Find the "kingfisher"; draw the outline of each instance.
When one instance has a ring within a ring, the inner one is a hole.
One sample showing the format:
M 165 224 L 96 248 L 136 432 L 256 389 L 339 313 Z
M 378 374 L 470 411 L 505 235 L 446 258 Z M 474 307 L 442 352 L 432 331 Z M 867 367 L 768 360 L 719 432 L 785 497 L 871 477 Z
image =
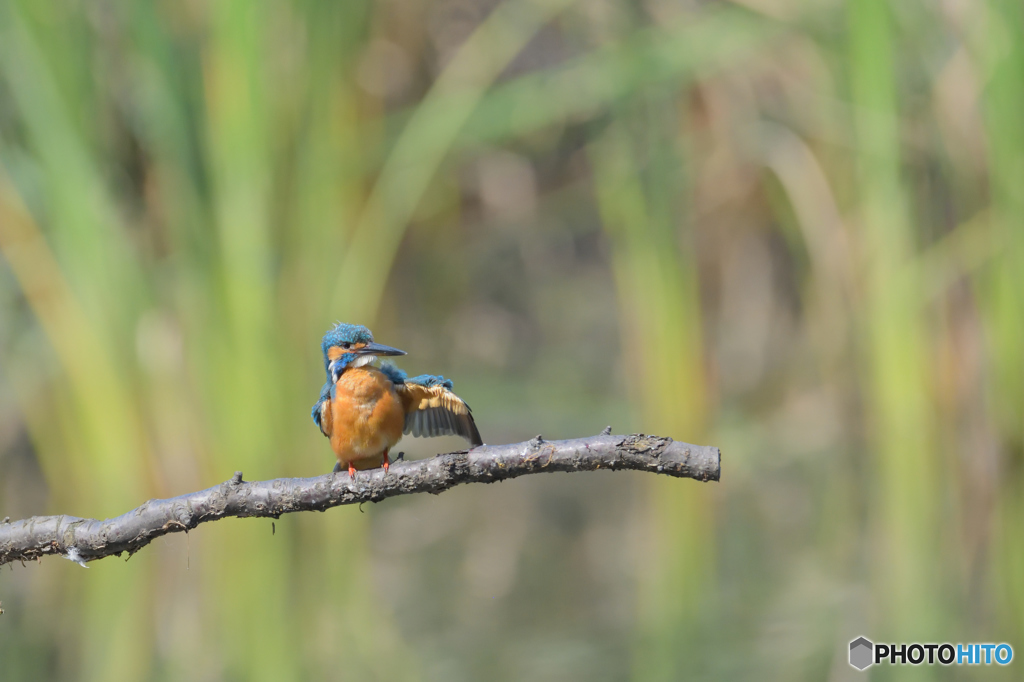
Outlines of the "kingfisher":
M 371 332 L 364 326 L 339 322 L 323 336 L 321 347 L 327 380 L 311 413 L 312 418 L 330 443 L 338 460 L 334 472 L 347 468 L 349 475 L 354 477 L 356 471 L 382 466 L 386 473 L 390 465 L 389 452 L 405 433 L 420 437 L 455 435 L 463 437 L 474 447 L 483 444 L 468 404 L 452 391 L 453 383 L 442 376 L 426 375 L 411 377 L 390 362 L 375 363 L 380 356 L 406 356 L 405 351 L 374 342 Z

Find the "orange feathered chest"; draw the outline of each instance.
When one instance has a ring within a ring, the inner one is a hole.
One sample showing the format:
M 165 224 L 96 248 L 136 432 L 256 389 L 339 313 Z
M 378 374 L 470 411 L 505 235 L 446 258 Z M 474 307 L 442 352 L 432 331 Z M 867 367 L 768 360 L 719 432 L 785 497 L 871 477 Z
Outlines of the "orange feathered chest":
M 379 370 L 370 366 L 346 369 L 336 382 L 329 410 L 330 421 L 329 428 L 331 446 L 343 466 L 351 463 L 358 469 L 380 467 L 384 452 L 393 446 L 401 439 L 405 420 L 405 411 L 391 381 Z

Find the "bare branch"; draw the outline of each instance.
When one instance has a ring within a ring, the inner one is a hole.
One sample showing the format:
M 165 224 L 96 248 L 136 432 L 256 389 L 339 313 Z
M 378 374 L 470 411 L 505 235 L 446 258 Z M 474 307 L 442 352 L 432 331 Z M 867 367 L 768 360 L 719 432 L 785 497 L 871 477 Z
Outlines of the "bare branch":
M 540 436 L 523 443 L 482 447 L 417 461 L 395 462 L 386 475 L 381 469 L 359 472 L 353 481 L 346 472 L 313 477 L 244 482 L 240 471 L 230 480 L 202 491 L 163 500 L 152 500 L 121 516 L 103 521 L 61 515 L 0 522 L 0 565 L 56 554 L 80 563 L 128 552 L 133 554 L 161 535 L 190 530 L 203 523 L 227 517 L 260 517 L 279 518 L 282 514 L 300 511 L 322 511 L 336 506 L 378 501 L 398 495 L 427 492 L 437 494 L 462 483 L 489 483 L 533 473 L 631 469 L 705 481 L 720 479 L 720 453 L 717 447 L 692 445 L 657 436 L 639 435 L 624 436 L 600 435 L 591 438 L 545 442 Z

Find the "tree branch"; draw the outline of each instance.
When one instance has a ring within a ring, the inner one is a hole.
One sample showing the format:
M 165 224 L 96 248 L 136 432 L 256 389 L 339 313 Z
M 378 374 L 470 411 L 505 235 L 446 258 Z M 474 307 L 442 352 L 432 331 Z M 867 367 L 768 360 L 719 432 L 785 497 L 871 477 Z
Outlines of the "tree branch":
M 288 512 L 324 510 L 331 507 L 377 501 L 399 495 L 426 492 L 437 494 L 463 483 L 488 483 L 535 473 L 630 469 L 706 481 L 720 479 L 720 453 L 718 447 L 690 445 L 654 435 L 609 436 L 607 432 L 595 437 L 558 441 L 544 441 L 540 436 L 523 443 L 482 447 L 417 461 L 395 462 L 386 475 L 382 469 L 359 472 L 353 481 L 345 472 L 311 478 L 294 478 L 255 482 L 243 482 L 241 471 L 225 483 L 197 492 L 162 500 L 151 500 L 124 515 L 102 521 L 62 515 L 34 517 L 20 521 L 0 523 L 0 565 L 16 561 L 37 560 L 45 555 L 59 555 L 80 563 L 128 552 L 130 556 L 161 535 L 191 530 L 200 524 L 228 517 L 277 517 Z

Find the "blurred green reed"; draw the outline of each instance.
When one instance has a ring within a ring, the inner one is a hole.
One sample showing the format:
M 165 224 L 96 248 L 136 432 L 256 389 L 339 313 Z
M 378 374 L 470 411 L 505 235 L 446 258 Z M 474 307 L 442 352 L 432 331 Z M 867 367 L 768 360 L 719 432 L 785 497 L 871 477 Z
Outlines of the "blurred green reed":
M 937 480 L 942 461 L 935 442 L 934 408 L 930 398 L 931 340 L 919 291 L 922 283 L 905 272 L 919 237 L 913 233 L 909 203 L 903 186 L 899 139 L 899 108 L 892 37 L 893 29 L 889 3 L 860 0 L 849 5 L 849 79 L 857 146 L 858 214 L 854 217 L 861 240 L 865 286 L 860 313 L 867 376 L 865 392 L 874 488 L 871 523 L 876 529 L 879 557 L 871 580 L 876 581 L 888 637 L 900 642 L 914 637 L 932 640 L 940 636 L 942 603 L 938 572 L 933 569 L 943 520 L 938 498 Z
M 804 10 L 782 3 L 765 4 L 765 13 L 723 5 L 672 11 L 521 0 L 500 3 L 461 43 L 412 105 L 391 106 L 356 86 L 359 59 L 389 16 L 385 6 L 369 2 L 55 3 L 0 0 L 0 250 L 35 323 L 1 358 L 51 493 L 50 511 L 92 516 L 119 514 L 147 497 L 198 489 L 242 469 L 248 479 L 307 474 L 330 467 L 323 443 L 304 412 L 322 375 L 315 340 L 334 319 L 388 325 L 388 276 L 422 205 L 490 147 L 521 144 L 555 156 L 535 135 L 554 129 L 583 136 L 587 191 L 569 201 L 601 222 L 617 296 L 623 372 L 638 426 L 650 432 L 727 446 L 720 486 L 645 480 L 631 670 L 637 680 L 734 679 L 737 670 L 783 679 L 821 679 L 856 624 L 875 638 L 1006 640 L 1024 633 L 1024 556 L 1016 540 L 1024 526 L 1020 471 L 1024 275 L 1017 218 L 1023 211 L 1024 18 L 1016 3 L 994 0 L 964 22 L 874 0 Z M 264 522 L 217 523 L 189 540 L 203 558 L 197 603 L 202 623 L 155 625 L 153 613 L 175 614 L 159 549 L 69 575 L 48 599 L 64 614 L 53 645 L 61 679 L 417 679 L 428 675 L 416 649 L 375 602 L 364 515 L 346 509 L 290 521 L 294 532 L 273 536 Z M 803 347 L 776 355 L 758 388 L 731 394 L 720 385 L 722 292 L 730 244 L 781 238 Z M 964 403 L 946 375 L 958 317 L 978 307 L 992 364 L 977 382 L 1006 455 L 991 516 L 978 515 L 955 420 Z M 800 606 L 822 621 L 808 655 L 781 663 L 762 652 L 768 599 L 799 579 L 810 556 L 841 585 L 863 586 L 870 598 Z M 795 466 L 770 434 L 768 407 L 808 383 L 841 393 L 849 432 L 843 444 Z M 962 163 L 920 62 L 961 59 L 979 77 L 987 169 L 983 178 Z M 808 542 L 787 562 L 760 548 L 757 487 L 782 470 L 823 497 Z M 551 26 L 581 46 L 566 59 L 518 73 L 514 60 Z M 948 35 L 958 51 L 935 58 L 920 26 Z M 974 554 L 968 535 L 990 531 L 1000 540 Z M 733 184 L 724 210 L 702 196 Z M 716 663 L 709 652 L 738 656 L 740 664 Z M 957 287 L 966 288 L 967 305 L 950 302 Z
M 999 592 L 1006 595 L 1005 608 L 1000 610 L 1000 625 L 1008 629 L 1019 639 L 1024 633 L 1024 551 L 1019 539 L 1024 526 L 1024 505 L 1020 502 L 1023 480 L 1020 463 L 1021 450 L 1024 445 L 1024 419 L 1021 412 L 1024 396 L 1024 276 L 1021 269 L 1024 256 L 1024 239 L 1019 226 L 1024 210 L 1024 131 L 1020 125 L 1019 114 L 1024 103 L 1024 44 L 1024 12 L 1017 3 L 994 1 L 986 4 L 982 24 L 970 38 L 969 46 L 981 71 L 989 80 L 984 96 L 985 132 L 992 143 L 989 151 L 988 168 L 991 190 L 991 239 L 994 255 L 990 267 L 977 278 L 981 294 L 979 303 L 985 315 L 992 360 L 992 387 L 985 400 L 990 401 L 994 419 L 1014 456 L 1008 475 L 1000 483 L 996 509 L 998 524 L 994 530 L 997 546 L 995 573 Z
M 651 433 L 693 433 L 698 441 L 705 432 L 705 394 L 701 366 L 701 330 L 694 264 L 685 234 L 685 183 L 679 129 L 678 92 L 667 90 L 656 92 L 622 114 L 592 144 L 596 191 L 603 221 L 611 240 L 614 270 L 619 294 L 624 347 L 643 350 L 631 355 L 627 364 L 640 424 Z M 686 674 L 686 661 L 693 652 L 680 642 L 692 641 L 696 632 L 703 598 L 714 591 L 713 518 L 708 491 L 696 487 L 681 494 L 678 489 L 659 481 L 649 483 L 650 494 L 651 560 L 641 576 L 635 672 L 637 679 L 677 679 Z

